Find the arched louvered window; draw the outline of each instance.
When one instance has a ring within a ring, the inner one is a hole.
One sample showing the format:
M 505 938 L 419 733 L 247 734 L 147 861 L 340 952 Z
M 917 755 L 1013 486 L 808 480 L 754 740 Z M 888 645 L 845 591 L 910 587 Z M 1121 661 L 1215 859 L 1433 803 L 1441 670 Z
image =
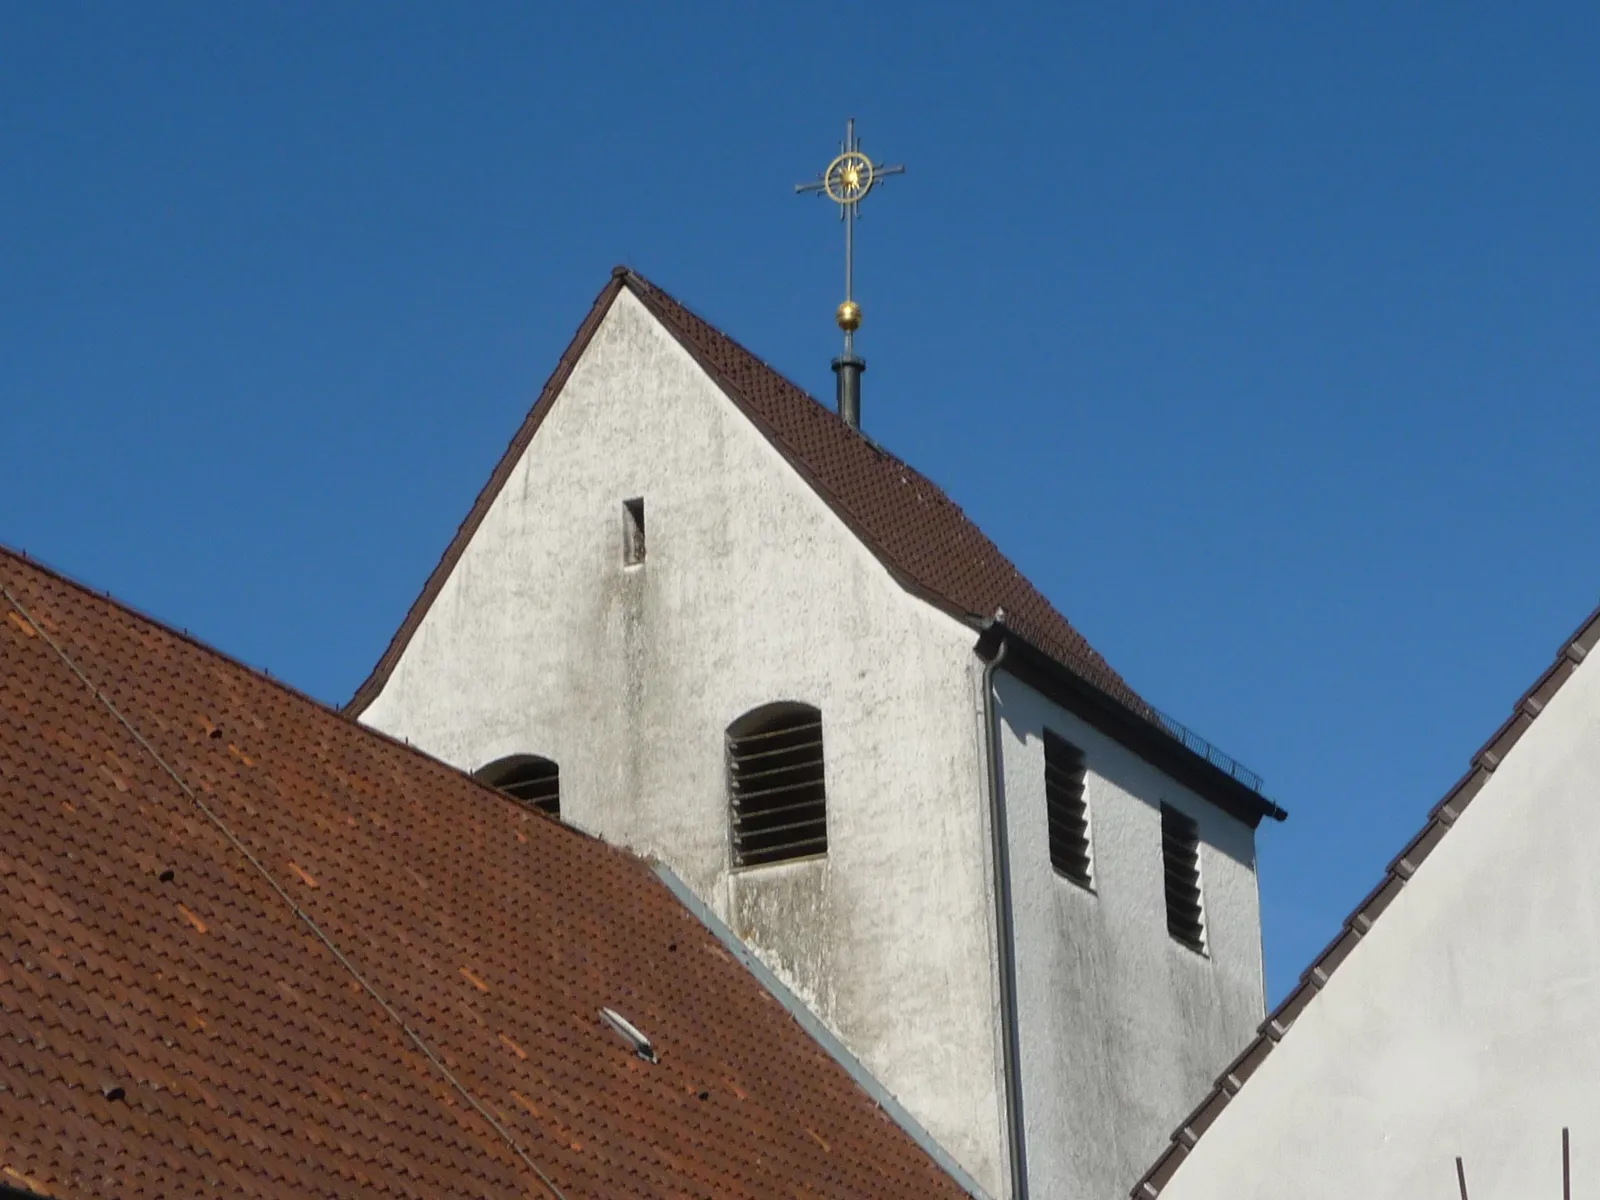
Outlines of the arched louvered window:
M 754 710 L 730 725 L 727 735 L 731 830 L 734 865 L 747 867 L 826 854 L 827 840 L 822 721 L 818 709 L 798 703 L 781 703 Z
M 559 768 L 556 762 L 535 755 L 514 755 L 489 764 L 474 773 L 476 778 L 556 818 L 560 818 Z

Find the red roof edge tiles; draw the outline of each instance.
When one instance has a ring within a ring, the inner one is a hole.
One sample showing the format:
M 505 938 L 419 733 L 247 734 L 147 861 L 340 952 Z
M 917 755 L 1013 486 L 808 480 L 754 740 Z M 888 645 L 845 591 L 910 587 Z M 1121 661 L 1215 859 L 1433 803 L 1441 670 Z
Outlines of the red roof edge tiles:
M 1008 627 L 1104 693 L 1148 720 L 1152 710 L 939 487 L 850 427 L 824 405 L 652 283 L 622 266 L 601 293 L 376 666 L 345 708 L 357 716 L 379 695 L 402 654 L 618 295 L 626 288 L 653 314 L 906 589 L 961 620 L 977 623 L 1004 608 Z
M 586 836 L 193 640 L 0 547 L 0 1180 L 47 1196 L 562 1196 L 571 1200 L 665 1195 L 954 1198 L 965 1193 L 639 858 Z M 649 1062 L 600 1015 L 611 1008 L 651 1039 Z
M 1345 920 L 1340 931 L 1303 973 L 1297 987 L 1266 1017 L 1253 1040 L 1217 1079 L 1211 1092 L 1172 1134 L 1171 1143 L 1129 1194 L 1136 1200 L 1153 1200 L 1171 1180 L 1196 1143 L 1291 1029 L 1302 1012 L 1317 998 L 1341 963 L 1352 953 L 1448 833 L 1504 759 L 1590 652 L 1600 643 L 1600 610 L 1598 606 L 1562 645 L 1552 664 L 1519 699 L 1510 716 L 1472 758 L 1468 771 L 1430 811 L 1428 822 L 1388 866 L 1384 877 Z

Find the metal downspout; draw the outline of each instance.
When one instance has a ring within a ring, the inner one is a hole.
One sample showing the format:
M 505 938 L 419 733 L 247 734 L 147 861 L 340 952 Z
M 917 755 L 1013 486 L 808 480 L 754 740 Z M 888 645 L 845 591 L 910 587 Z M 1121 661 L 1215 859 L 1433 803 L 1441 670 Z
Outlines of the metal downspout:
M 987 753 L 986 772 L 993 855 L 1003 1049 L 1003 1070 L 1011 1187 L 1009 1200 L 1025 1200 L 1028 1194 L 1020 1069 L 1020 1051 L 1016 994 L 1015 943 L 1012 912 L 1008 833 L 1000 767 L 1000 735 L 994 699 L 993 677 L 1006 655 L 1008 644 L 1002 635 L 994 658 L 986 664 L 982 679 L 984 725 Z

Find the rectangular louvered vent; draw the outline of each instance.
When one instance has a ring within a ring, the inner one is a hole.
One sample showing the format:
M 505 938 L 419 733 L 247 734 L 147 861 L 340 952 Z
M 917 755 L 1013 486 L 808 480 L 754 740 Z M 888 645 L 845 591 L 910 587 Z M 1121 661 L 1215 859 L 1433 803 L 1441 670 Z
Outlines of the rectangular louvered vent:
M 819 713 L 811 710 L 765 720 L 748 733 L 730 734 L 728 743 L 734 862 L 739 866 L 752 866 L 824 854 L 827 848 L 822 727 Z
M 1086 769 L 1083 752 L 1046 729 L 1044 736 L 1045 768 L 1045 789 L 1050 857 L 1053 868 L 1064 877 L 1086 888 L 1091 885 L 1089 816 L 1085 787 Z
M 1167 920 L 1169 932 L 1174 939 L 1196 951 L 1204 952 L 1204 927 L 1200 881 L 1198 826 L 1193 819 L 1164 804 L 1161 810 Z
M 644 563 L 646 554 L 644 502 L 642 497 L 623 501 L 623 561 L 625 566 L 636 566 Z

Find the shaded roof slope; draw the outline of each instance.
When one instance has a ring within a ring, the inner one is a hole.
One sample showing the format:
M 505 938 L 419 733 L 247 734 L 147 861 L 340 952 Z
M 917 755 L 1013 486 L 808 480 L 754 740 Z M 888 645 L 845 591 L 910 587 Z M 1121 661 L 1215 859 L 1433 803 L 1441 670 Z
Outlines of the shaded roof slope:
M 675 337 L 907 589 L 960 618 L 987 618 L 1004 607 L 1008 626 L 1106 694 L 1147 718 L 1152 710 L 939 487 L 846 425 L 837 415 L 757 357 L 644 278 L 619 266 L 596 302 L 380 660 L 346 707 L 355 714 L 364 710 L 379 693 L 410 640 L 620 291 L 628 288 Z
M 963 1195 L 638 859 L 581 835 L 170 630 L 0 549 L 0 1166 L 5 1180 L 49 1195 L 509 1196 L 934 1197 Z M 654 1040 L 660 1062 L 644 1062 L 598 1016 L 602 1006 L 617 1010 Z
M 1170 1145 L 1130 1193 L 1137 1200 L 1153 1200 L 1178 1171 L 1191 1149 L 1288 1033 L 1299 1016 L 1327 985 L 1337 967 L 1356 950 L 1381 916 L 1443 840 L 1504 759 L 1579 666 L 1600 642 L 1600 610 L 1598 606 L 1562 645 L 1552 664 L 1519 699 L 1512 714 L 1473 757 L 1468 771 L 1433 808 L 1424 827 L 1389 865 L 1381 882 L 1346 919 L 1341 930 L 1302 975 L 1299 984 L 1266 1018 L 1254 1039 L 1216 1081 L 1212 1091 L 1173 1133 Z

